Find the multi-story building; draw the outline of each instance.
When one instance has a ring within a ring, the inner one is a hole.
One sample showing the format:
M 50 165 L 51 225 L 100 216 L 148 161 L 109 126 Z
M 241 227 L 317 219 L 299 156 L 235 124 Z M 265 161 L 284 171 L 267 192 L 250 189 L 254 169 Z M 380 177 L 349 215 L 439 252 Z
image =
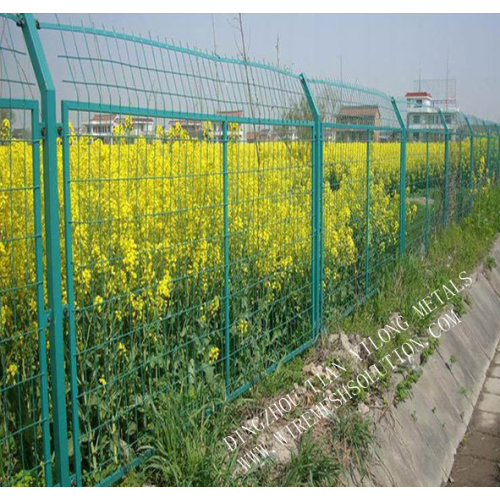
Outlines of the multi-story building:
M 444 130 L 442 119 L 439 115 L 439 108 L 436 106 L 430 93 L 429 92 L 409 92 L 405 94 L 406 102 L 406 109 L 408 137 L 411 141 L 424 141 L 426 136 L 426 130 Z M 444 119 L 450 132 L 455 132 L 459 126 L 459 120 L 457 115 L 459 111 L 457 107 L 448 107 L 446 110 L 442 111 Z
M 83 133 L 95 138 L 99 138 L 108 143 L 112 139 L 115 128 L 120 125 L 125 126 L 127 118 L 127 116 L 118 114 L 95 114 L 89 121 L 83 125 Z M 150 136 L 154 134 L 154 120 L 151 118 L 134 116 L 132 119 L 131 130 L 127 132 L 130 137 Z

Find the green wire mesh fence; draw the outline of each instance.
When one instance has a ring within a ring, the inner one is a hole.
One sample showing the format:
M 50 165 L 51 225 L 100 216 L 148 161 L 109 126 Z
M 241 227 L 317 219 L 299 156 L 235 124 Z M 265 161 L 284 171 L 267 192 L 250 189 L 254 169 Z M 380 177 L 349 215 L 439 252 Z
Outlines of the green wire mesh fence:
M 148 407 L 156 398 L 179 392 L 187 408 L 200 406 L 200 387 L 213 407 L 240 395 L 265 374 L 312 345 L 320 333 L 375 292 L 383 273 L 407 251 L 425 253 L 433 234 L 446 225 L 463 219 L 484 186 L 498 179 L 500 164 L 500 129 L 496 124 L 431 107 L 420 113 L 412 100 L 398 101 L 379 91 L 335 81 L 313 79 L 261 63 L 226 58 L 163 42 L 89 27 L 39 23 L 29 14 L 0 16 L 1 40 L 0 237 L 0 484 L 110 485 L 141 460 L 141 445 L 155 422 Z M 48 62 L 43 48 L 51 46 Z

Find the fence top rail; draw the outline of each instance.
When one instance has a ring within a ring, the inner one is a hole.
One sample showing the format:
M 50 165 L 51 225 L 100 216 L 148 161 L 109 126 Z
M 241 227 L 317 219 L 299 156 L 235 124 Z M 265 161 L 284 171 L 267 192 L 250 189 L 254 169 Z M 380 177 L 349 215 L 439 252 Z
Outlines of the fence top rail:
M 497 124 L 494 122 L 486 120 L 484 120 L 485 127 L 488 133 L 490 134 L 497 135 L 499 132 L 498 124 Z
M 244 65 L 257 68 L 269 70 L 280 73 L 287 76 L 298 79 L 299 75 L 285 69 L 277 67 L 267 63 L 263 63 L 256 61 L 233 58 L 205 52 L 187 47 L 178 46 L 157 40 L 150 39 L 126 33 L 90 27 L 43 22 L 39 22 L 40 29 L 53 30 L 87 34 L 106 37 L 143 44 L 191 55 L 222 63 L 227 63 Z
M 0 32 L 2 35 L 0 42 L 0 94 L 1 98 L 28 100 L 35 100 L 39 94 L 33 69 L 21 31 L 16 25 L 18 18 L 15 14 L 0 13 Z
M 206 115 L 247 119 L 254 124 L 271 120 L 309 124 L 313 118 L 306 101 L 299 75 L 267 63 L 221 56 L 155 39 L 85 26 L 40 22 L 41 40 L 50 40 L 60 64 L 62 93 L 68 101 L 90 102 L 151 110 L 172 111 L 199 116 Z M 188 120 L 180 125 L 196 126 Z M 96 117 L 89 116 L 84 119 L 88 122 Z
M 401 126 L 390 96 L 380 91 L 359 85 L 336 80 L 311 78 L 307 80 L 319 110 L 323 123 L 330 126 L 347 125 L 391 131 L 401 131 Z
M 210 116 L 247 124 L 267 126 L 272 122 L 286 122 L 286 126 L 310 125 L 314 120 L 303 89 L 301 77 L 306 79 L 323 123 L 328 126 L 345 125 L 377 129 L 388 133 L 409 128 L 407 103 L 398 99 L 396 111 L 389 95 L 376 89 L 327 78 L 309 78 L 269 63 L 224 56 L 160 40 L 92 26 L 38 22 L 41 38 L 53 47 L 55 54 L 49 56 L 49 66 L 53 66 L 58 58 L 60 69 L 57 73 L 56 87 L 65 100 L 150 110 L 176 112 L 182 115 L 193 115 L 193 119 L 183 118 L 188 126 L 193 126 L 192 120 Z M 26 76 L 32 68 L 18 70 L 23 57 L 29 64 L 23 41 L 13 40 L 11 44 L 1 43 L 2 66 L 7 66 L 11 73 L 0 85 L 10 87 L 1 94 L 13 98 L 34 98 L 37 91 L 35 79 Z M 473 118 L 470 125 L 476 135 L 496 133 L 496 127 Z M 0 20 L 10 25 L 21 20 L 22 15 L 0 14 Z M 85 126 L 97 117 L 89 115 L 81 120 Z M 437 123 L 435 127 L 421 127 L 440 130 L 443 126 Z M 466 129 L 466 123 L 462 119 L 460 127 Z M 450 127 L 452 133 L 458 133 Z
M 405 99 L 397 99 L 396 101 L 404 120 L 409 133 L 423 133 L 433 131 L 436 133 L 445 133 L 447 128 L 450 135 L 457 136 L 457 135 L 464 136 L 469 135 L 479 136 L 486 135 L 486 131 L 483 121 L 474 117 L 469 116 L 458 110 L 444 109 L 431 106 L 415 106 L 411 104 Z
M 16 22 L 18 21 L 18 16 L 14 14 L 8 13 L 0 13 L 0 17 L 3 18 L 9 19 L 10 20 Z
M 475 137 L 488 137 L 488 130 L 485 121 L 473 115 L 466 115 L 469 122 L 472 130 Z

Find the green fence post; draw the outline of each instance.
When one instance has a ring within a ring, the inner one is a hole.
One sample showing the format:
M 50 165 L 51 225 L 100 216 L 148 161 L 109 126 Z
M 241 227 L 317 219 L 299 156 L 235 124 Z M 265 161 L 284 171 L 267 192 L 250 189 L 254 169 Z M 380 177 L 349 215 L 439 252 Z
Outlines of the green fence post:
M 369 234 L 370 212 L 370 130 L 367 130 L 367 140 L 366 163 L 366 196 L 365 219 L 366 226 L 365 229 L 365 296 L 368 297 L 369 287 Z
M 43 170 L 45 227 L 46 267 L 50 353 L 53 426 L 53 442 L 55 454 L 55 466 L 56 480 L 60 486 L 70 486 L 66 398 L 64 357 L 63 313 L 61 287 L 61 261 L 60 244 L 57 155 L 57 140 L 58 134 L 56 118 L 56 108 L 55 89 L 42 45 L 37 30 L 37 24 L 32 14 L 20 14 L 19 21 L 40 91 L 43 128 Z
M 492 167 L 491 169 L 490 154 L 490 148 L 491 138 L 488 126 L 484 120 L 481 120 L 482 123 L 487 137 L 487 149 L 486 164 L 488 173 L 488 177 L 491 178 L 493 174 Z
M 426 199 L 425 212 L 424 235 L 424 251 L 426 255 L 428 253 L 429 241 L 429 199 L 430 169 L 430 165 L 429 158 L 430 160 L 429 149 L 429 134 L 427 131 L 426 136 Z
M 229 284 L 229 212 L 228 199 L 229 195 L 228 190 L 228 122 L 223 120 L 222 124 L 223 134 L 223 204 L 224 248 L 224 310 L 225 318 L 224 322 L 225 326 L 225 374 L 226 396 L 228 399 L 231 395 L 230 382 L 230 302 L 229 295 L 230 291 Z
M 474 168 L 474 132 L 469 119 L 466 115 L 463 115 L 467 125 L 469 131 L 470 137 L 470 154 L 469 177 L 470 197 L 469 206 L 469 210 L 472 208 L 474 196 L 473 194 L 474 186 L 473 172 Z
M 45 483 L 46 486 L 52 486 L 52 472 L 51 457 L 50 434 L 50 407 L 48 393 L 49 382 L 48 379 L 48 372 L 47 349 L 46 338 L 44 296 L 43 269 L 42 220 L 41 211 L 42 207 L 41 192 L 40 157 L 40 144 L 41 140 L 39 122 L 39 106 L 37 101 L 31 112 L 32 141 L 33 147 L 32 151 L 33 157 L 33 179 L 37 184 L 34 190 L 34 224 L 35 234 L 40 236 L 36 238 L 35 246 L 36 264 L 35 268 L 37 285 L 37 316 L 39 336 L 39 352 L 40 372 L 43 373 L 41 380 L 42 389 L 41 392 L 41 409 L 44 422 L 42 428 Z
M 322 214 L 323 210 L 322 203 L 323 169 L 322 160 L 323 156 L 322 151 L 322 125 L 320 113 L 312 93 L 305 74 L 301 74 L 300 77 L 306 99 L 313 117 L 312 139 L 312 335 L 314 339 L 321 332 L 322 310 L 322 303 L 323 271 L 322 267 L 323 259 L 322 243 L 323 225 Z
M 404 253 L 405 249 L 406 227 L 406 159 L 407 130 L 398 106 L 394 97 L 392 97 L 391 100 L 395 113 L 401 129 L 401 140 L 400 163 L 400 203 L 399 226 L 399 252 L 400 258 Z
M 462 215 L 463 194 L 462 193 L 462 137 L 460 133 L 455 136 L 459 138 L 459 148 L 458 171 L 458 178 L 457 201 L 457 205 L 456 216 L 457 222 L 460 222 Z
M 63 131 L 62 138 L 63 182 L 65 243 L 66 259 L 66 279 L 67 303 L 69 363 L 70 392 L 71 400 L 71 414 L 73 449 L 74 471 L 74 479 L 77 486 L 82 486 L 81 455 L 80 444 L 80 428 L 78 408 L 78 384 L 76 326 L 75 314 L 74 283 L 73 279 L 74 275 L 72 243 L 71 206 L 70 175 L 70 145 L 69 110 L 66 102 L 62 101 L 61 114 Z
M 498 183 L 500 180 L 500 125 L 496 124 L 494 126 L 497 132 L 498 149 L 497 154 L 497 173 L 496 182 Z
M 443 227 L 447 226 L 448 215 L 449 177 L 449 129 L 447 124 L 443 113 L 441 109 L 438 112 L 443 127 L 445 132 L 445 147 L 444 170 L 443 207 Z

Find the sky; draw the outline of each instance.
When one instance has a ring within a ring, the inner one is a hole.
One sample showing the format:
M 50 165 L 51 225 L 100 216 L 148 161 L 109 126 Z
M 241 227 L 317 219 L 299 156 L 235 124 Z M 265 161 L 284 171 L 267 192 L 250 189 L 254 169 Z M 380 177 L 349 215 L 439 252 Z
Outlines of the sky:
M 279 34 L 280 64 L 298 73 L 303 72 L 312 77 L 325 77 L 347 81 L 374 88 L 399 97 L 414 89 L 414 81 L 419 79 L 445 79 L 448 71 L 449 78 L 457 80 L 457 98 L 461 110 L 489 120 L 500 121 L 500 66 L 499 62 L 500 40 L 500 15 L 468 14 L 459 15 L 417 14 L 412 15 L 366 14 L 243 14 L 243 20 L 250 58 L 275 64 L 277 60 L 276 42 Z M 236 43 L 238 33 L 234 28 L 236 14 L 178 14 L 60 14 L 60 23 L 91 24 L 100 27 L 160 38 L 212 52 L 214 48 L 213 24 L 215 26 L 217 53 L 233 57 L 239 52 Z M 56 21 L 53 14 L 40 14 L 35 16 L 43 21 Z

